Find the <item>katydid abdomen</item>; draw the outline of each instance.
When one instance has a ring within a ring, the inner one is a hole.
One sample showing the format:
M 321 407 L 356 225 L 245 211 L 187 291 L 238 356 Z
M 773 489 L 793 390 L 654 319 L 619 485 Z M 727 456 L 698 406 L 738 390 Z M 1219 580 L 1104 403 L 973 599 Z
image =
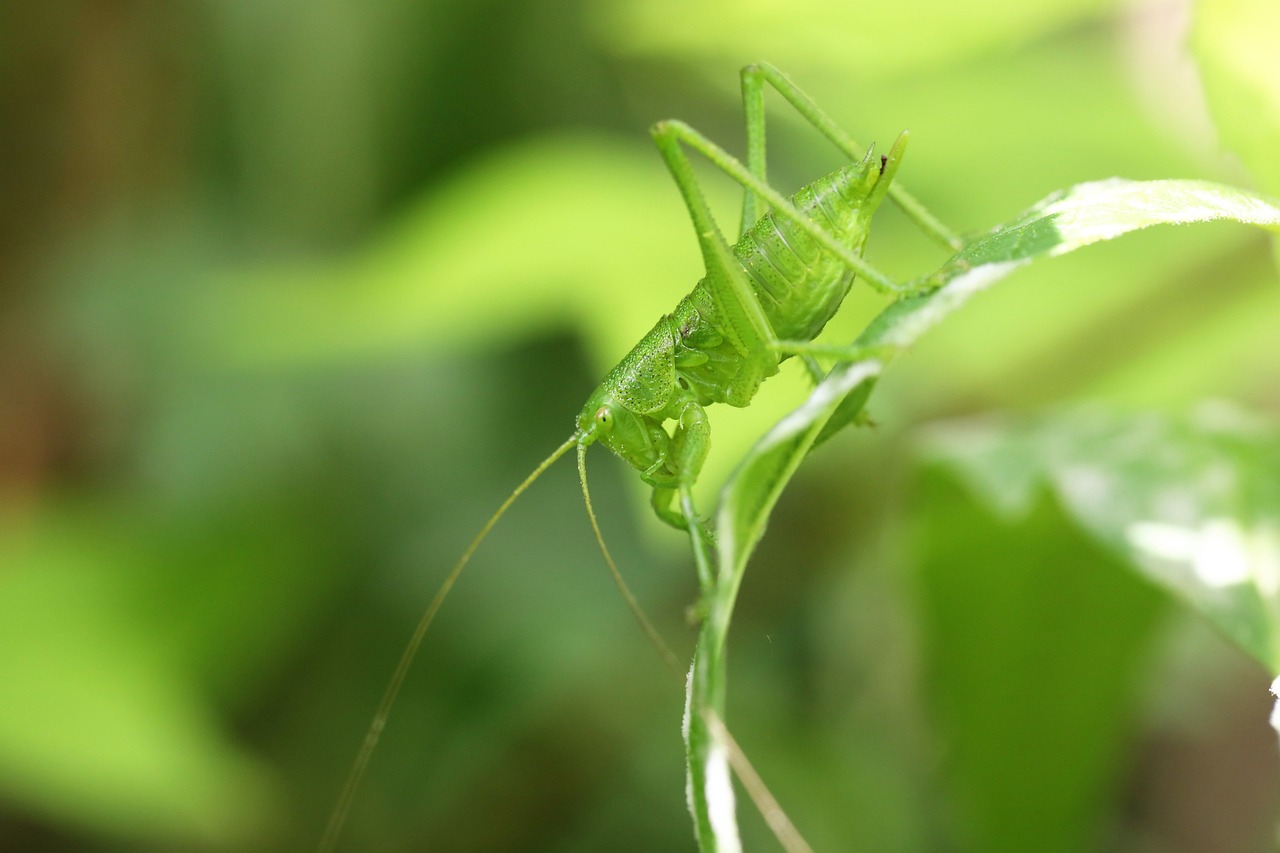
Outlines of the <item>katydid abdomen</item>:
M 814 339 L 837 311 L 853 283 L 854 273 L 841 259 L 827 251 L 790 220 L 768 212 L 732 248 L 775 334 L 779 340 L 806 341 Z M 704 282 L 700 282 L 671 315 L 675 330 L 677 382 L 684 382 L 701 404 L 722 403 L 740 407 L 747 405 L 753 395 L 727 395 L 725 377 L 732 377 L 742 357 L 716 327 L 723 321 Z M 851 250 L 860 252 L 865 242 L 870 215 L 864 208 L 865 195 L 852 191 L 863 164 L 853 164 L 808 185 L 791 197 L 792 204 L 803 215 L 846 241 Z M 707 354 L 706 362 L 698 363 L 681 349 Z M 778 353 L 779 362 L 789 355 Z
M 863 159 L 800 189 L 782 210 L 775 206 L 746 231 L 733 247 L 726 246 L 718 231 L 700 231 L 708 275 L 625 356 L 590 397 L 577 419 L 582 445 L 600 441 L 635 468 L 656 489 L 654 507 L 663 519 L 679 527 L 684 520 L 668 507 L 677 487 L 694 482 L 709 449 L 710 429 L 703 407 L 715 403 L 747 407 L 763 380 L 774 374 L 789 351 L 779 346 L 811 342 L 841 306 L 856 274 L 843 254 L 861 254 L 872 216 L 895 173 L 906 137 L 902 137 L 889 158 L 876 159 L 870 151 Z M 839 255 L 813 237 L 814 227 L 845 250 Z M 692 210 L 703 204 L 697 189 L 682 187 Z M 663 425 L 676 421 L 672 434 Z M 679 182 L 681 169 L 672 167 Z
M 842 260 L 820 246 L 793 222 L 770 211 L 742 236 L 734 248 L 734 254 L 744 268 L 778 339 L 805 341 L 814 339 L 837 311 L 853 283 L 854 273 Z M 879 178 L 879 162 L 872 164 L 852 164 L 803 188 L 790 199 L 800 213 L 842 240 L 852 251 L 860 253 L 866 241 L 872 210 L 867 210 L 865 187 L 862 182 L 864 168 L 872 170 L 870 177 Z

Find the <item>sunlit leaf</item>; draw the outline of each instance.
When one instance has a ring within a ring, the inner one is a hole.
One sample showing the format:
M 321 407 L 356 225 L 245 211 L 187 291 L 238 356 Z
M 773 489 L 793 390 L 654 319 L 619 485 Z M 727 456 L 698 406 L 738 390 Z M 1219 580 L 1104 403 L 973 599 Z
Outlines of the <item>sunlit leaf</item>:
M 888 356 L 907 347 L 973 296 L 1023 265 L 1156 224 L 1175 224 L 1226 218 L 1280 230 L 1280 206 L 1242 190 L 1199 181 L 1165 181 L 1135 182 L 1116 179 L 1079 185 L 1042 201 L 1014 220 L 972 239 L 966 248 L 923 283 L 934 289 L 894 303 L 870 324 L 856 343 L 861 346 L 886 348 Z M 837 366 L 803 406 L 778 423 L 743 461 L 723 493 L 719 519 L 721 565 L 741 568 L 763 529 L 767 515 L 804 452 L 857 419 L 870 392 L 870 384 L 880 372 L 884 357 Z
M 1162 586 L 1204 614 L 1240 646 L 1274 672 L 1280 671 L 1280 448 L 1280 432 L 1219 403 L 1178 418 L 1152 413 L 1133 415 L 1090 409 L 1061 413 L 1024 425 L 989 422 L 939 427 L 929 443 L 929 453 L 947 462 L 988 502 L 1006 514 L 1023 514 L 1043 491 L 1050 491 L 1082 528 Z M 1006 481 L 999 473 L 1017 471 Z
M 1275 50 L 1280 34 L 1280 5 L 1270 0 L 1201 0 L 1197 3 L 1193 42 L 1209 107 L 1225 147 L 1237 154 L 1263 190 L 1272 193 L 1280 193 L 1280 159 L 1275 155 L 1280 149 L 1280 51 Z

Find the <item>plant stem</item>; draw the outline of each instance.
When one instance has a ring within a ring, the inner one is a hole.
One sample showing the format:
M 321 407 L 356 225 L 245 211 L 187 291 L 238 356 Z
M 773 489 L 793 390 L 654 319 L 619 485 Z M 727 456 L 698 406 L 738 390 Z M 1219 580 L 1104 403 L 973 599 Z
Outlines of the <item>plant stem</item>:
M 704 533 L 687 487 L 681 491 L 681 510 L 689 524 L 690 538 L 700 578 L 711 579 L 704 586 L 699 607 L 703 618 L 687 688 L 685 731 L 689 802 L 699 848 L 705 853 L 738 853 L 741 847 L 737 826 L 728 747 L 723 737 L 724 726 L 710 727 L 707 721 L 724 719 L 727 671 L 725 660 L 726 639 L 737 583 L 725 583 L 726 578 L 719 572 L 712 573 L 712 545 Z

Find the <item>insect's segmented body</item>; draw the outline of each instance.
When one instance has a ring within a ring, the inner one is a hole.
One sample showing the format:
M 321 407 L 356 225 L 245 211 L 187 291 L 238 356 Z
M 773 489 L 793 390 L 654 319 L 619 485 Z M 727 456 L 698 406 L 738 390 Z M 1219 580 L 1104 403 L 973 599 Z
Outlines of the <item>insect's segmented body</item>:
M 788 356 L 768 345 L 780 341 L 811 341 L 834 315 L 851 286 L 855 274 L 843 260 L 819 244 L 791 218 L 770 211 L 744 233 L 732 251 L 769 326 L 772 339 L 757 347 L 741 347 L 746 323 L 732 302 L 727 305 L 705 278 L 628 353 L 589 398 L 577 421 L 586 441 L 599 440 L 643 474 L 645 480 L 660 490 L 691 482 L 706 455 L 708 432 L 702 407 L 714 403 L 747 407 L 763 380 L 777 372 L 780 361 Z M 882 180 L 883 160 L 868 156 L 802 188 L 790 199 L 795 209 L 858 254 L 865 243 L 872 214 L 884 194 L 876 185 Z M 662 424 L 668 420 L 678 421 L 674 436 L 668 435 Z
M 735 255 L 744 267 L 779 340 L 813 340 L 838 309 L 852 283 L 853 273 L 841 260 L 824 249 L 792 222 L 769 212 L 748 231 L 735 246 Z M 831 233 L 843 238 L 851 249 L 859 253 L 866 241 L 871 213 L 862 202 L 879 176 L 879 159 L 872 163 L 852 165 L 806 186 L 790 199 L 799 211 Z

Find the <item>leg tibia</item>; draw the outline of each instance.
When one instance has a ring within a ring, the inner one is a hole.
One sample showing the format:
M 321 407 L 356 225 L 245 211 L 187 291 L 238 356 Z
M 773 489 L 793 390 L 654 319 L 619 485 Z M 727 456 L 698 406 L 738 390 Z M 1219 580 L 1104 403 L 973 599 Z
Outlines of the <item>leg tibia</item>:
M 891 345 L 835 345 L 818 343 L 810 341 L 777 341 L 772 348 L 781 355 L 797 355 L 814 358 L 826 358 L 841 362 L 849 362 L 873 359 L 889 359 L 898 353 L 899 347 Z
M 902 290 L 901 286 L 869 264 L 851 249 L 800 212 L 780 193 L 757 178 L 736 159 L 695 130 L 682 122 L 672 120 L 659 123 L 653 127 L 653 135 L 669 164 L 676 158 L 683 162 L 679 172 L 672 166 L 678 184 L 685 180 L 696 187 L 691 166 L 679 147 L 682 142 L 702 154 L 714 165 L 745 188 L 766 200 L 777 213 L 792 221 L 818 243 L 838 257 L 866 281 L 882 293 L 899 294 Z M 705 209 L 705 203 L 699 191 L 697 198 Z
M 680 483 L 685 484 L 695 483 L 710 450 L 710 424 L 705 408 L 690 399 L 684 406 L 674 433 L 670 452 L 678 465 Z
M 688 400 L 683 407 L 675 427 L 668 453 L 668 465 L 675 473 L 675 483 L 655 486 L 651 498 L 651 506 L 660 519 L 678 529 L 687 530 L 687 520 L 673 505 L 681 489 L 689 487 L 696 482 L 710 449 L 710 423 L 704 408 L 692 400 Z
M 673 505 L 678 493 L 676 488 L 664 486 L 654 486 L 650 501 L 652 509 L 659 519 L 665 523 L 679 530 L 688 530 L 687 523 L 682 514 L 674 509 Z
M 748 119 L 748 165 L 754 166 L 751 160 L 751 129 L 753 112 L 759 113 L 760 133 L 760 156 L 763 160 L 763 85 L 768 83 L 808 122 L 850 159 L 857 160 L 862 156 L 864 148 L 832 120 L 812 99 L 781 71 L 768 63 L 757 63 L 741 69 L 742 84 Z M 963 241 L 931 213 L 897 182 L 888 188 L 888 195 L 924 233 L 948 250 L 955 252 L 963 248 Z M 764 173 L 762 168 L 758 175 L 763 179 Z
M 681 146 L 680 125 L 675 122 L 660 122 L 651 130 L 654 140 L 681 192 L 694 225 L 702 252 L 707 275 L 705 282 L 720 314 L 721 326 L 718 330 L 728 338 L 743 359 L 761 359 L 761 369 L 776 367 L 766 346 L 775 336 L 763 309 L 742 268 L 716 224 L 695 177 L 691 163 Z

